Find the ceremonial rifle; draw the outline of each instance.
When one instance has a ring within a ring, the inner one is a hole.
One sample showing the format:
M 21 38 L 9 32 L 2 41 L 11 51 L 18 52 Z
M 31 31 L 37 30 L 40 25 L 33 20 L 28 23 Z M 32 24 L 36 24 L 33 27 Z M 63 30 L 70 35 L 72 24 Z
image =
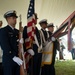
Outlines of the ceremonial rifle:
M 21 19 L 21 15 L 18 17 L 20 17 L 19 28 L 19 56 L 21 59 L 22 61 L 23 59 L 23 63 L 20 67 L 20 75 L 26 75 L 26 67 L 24 55 L 23 42 L 23 36 L 22 38 L 23 34 L 22 36 L 23 32 L 23 29 Z

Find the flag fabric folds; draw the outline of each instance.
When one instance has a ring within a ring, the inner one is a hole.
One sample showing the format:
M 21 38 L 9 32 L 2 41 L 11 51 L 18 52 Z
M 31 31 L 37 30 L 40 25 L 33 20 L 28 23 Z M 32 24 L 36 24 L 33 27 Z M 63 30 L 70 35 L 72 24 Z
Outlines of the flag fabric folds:
M 30 2 L 27 15 L 27 32 L 29 39 L 33 42 L 34 41 L 35 29 L 35 19 L 34 12 L 35 14 L 34 5 L 34 1 L 36 0 L 30 0 Z
M 32 47 L 32 44 L 34 40 L 35 32 L 35 15 L 34 4 L 35 0 L 30 0 L 30 2 L 27 15 L 27 34 L 28 38 L 26 40 L 25 38 L 25 43 L 26 49 L 28 49 Z M 26 70 L 28 67 L 29 61 L 30 57 L 31 57 L 29 53 L 26 52 L 25 54 L 26 62 Z

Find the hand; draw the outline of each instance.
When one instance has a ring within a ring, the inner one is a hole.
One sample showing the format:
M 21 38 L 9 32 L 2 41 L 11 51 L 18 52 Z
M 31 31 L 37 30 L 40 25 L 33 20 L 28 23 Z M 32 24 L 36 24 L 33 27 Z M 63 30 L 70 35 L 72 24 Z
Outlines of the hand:
M 55 37 L 51 37 L 51 40 L 54 41 L 56 40 Z
M 24 42 L 23 43 L 23 38 L 22 37 L 19 41 L 22 45 Z
M 23 61 L 18 57 L 14 56 L 13 59 L 14 63 L 15 61 L 19 66 L 23 64 Z
M 33 50 L 32 49 L 28 49 L 27 52 L 31 55 L 33 56 L 35 54 Z

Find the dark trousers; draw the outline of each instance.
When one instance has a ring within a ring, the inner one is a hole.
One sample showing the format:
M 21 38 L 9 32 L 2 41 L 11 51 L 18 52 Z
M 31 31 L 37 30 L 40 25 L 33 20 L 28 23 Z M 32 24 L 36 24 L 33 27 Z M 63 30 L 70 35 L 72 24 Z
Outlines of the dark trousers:
M 1 62 L 0 65 L 0 75 L 3 75 L 3 67 Z
M 73 61 L 75 58 L 75 49 L 74 47 L 71 51 Z
M 55 69 L 54 65 L 44 65 L 42 68 L 41 75 L 55 75 Z
M 3 66 L 4 71 L 4 75 L 20 75 L 20 66 L 18 65 L 14 62 L 15 63 L 13 63 L 10 65 L 7 64 Z M 9 62 L 9 64 L 10 64 L 10 63 Z
M 29 70 L 29 75 L 40 75 L 41 64 L 42 54 L 40 53 L 37 54 L 36 53 L 30 61 L 29 65 L 29 69 L 28 72 Z

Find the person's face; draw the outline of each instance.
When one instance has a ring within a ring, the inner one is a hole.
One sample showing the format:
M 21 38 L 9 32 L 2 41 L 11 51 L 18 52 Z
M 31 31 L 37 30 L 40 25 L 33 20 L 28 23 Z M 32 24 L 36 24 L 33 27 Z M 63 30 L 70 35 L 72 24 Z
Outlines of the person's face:
M 54 31 L 54 27 L 48 27 L 48 31 L 53 32 Z
M 47 24 L 44 23 L 40 26 L 42 26 L 42 28 L 46 29 L 47 28 Z
M 9 24 L 14 27 L 15 27 L 16 23 L 17 22 L 16 17 L 8 17 L 7 20 L 8 24 Z

